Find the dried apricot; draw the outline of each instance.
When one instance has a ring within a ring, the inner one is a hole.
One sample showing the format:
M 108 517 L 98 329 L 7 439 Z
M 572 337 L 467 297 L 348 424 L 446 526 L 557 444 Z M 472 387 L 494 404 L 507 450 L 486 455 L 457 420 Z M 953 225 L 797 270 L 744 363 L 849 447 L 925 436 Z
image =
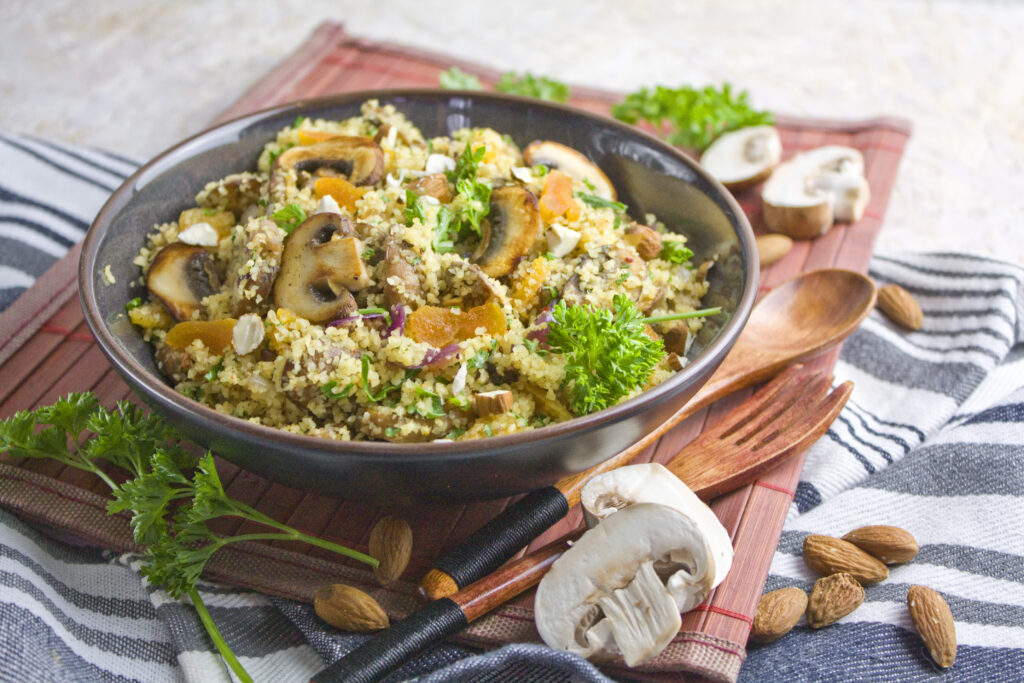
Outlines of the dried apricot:
M 165 342 L 173 348 L 182 350 L 188 347 L 194 340 L 200 340 L 211 353 L 222 354 L 231 345 L 233 330 L 237 320 L 231 318 L 208 321 L 186 321 L 178 323 L 167 332 Z
M 572 179 L 561 171 L 552 170 L 547 176 L 539 202 L 539 208 L 541 217 L 546 223 L 550 223 L 559 217 L 564 216 L 567 221 L 571 222 L 577 220 L 580 214 L 580 206 L 573 197 L 572 190 Z
M 549 270 L 549 265 L 547 259 L 538 257 L 524 267 L 516 271 L 513 276 L 510 294 L 517 312 L 521 315 L 525 315 L 534 304 L 538 294 L 541 290 Z
M 354 212 L 356 202 L 367 192 L 367 188 L 357 187 L 342 177 L 323 177 L 316 180 L 314 190 L 317 197 L 321 198 L 328 195 L 334 198 L 338 205 Z
M 424 342 L 439 348 L 452 343 L 459 328 L 459 322 L 460 312 L 452 309 L 428 305 L 420 307 L 407 316 L 405 327 L 405 334 L 417 342 Z
M 476 329 L 483 328 L 486 334 L 492 336 L 498 336 L 507 332 L 507 323 L 504 313 L 496 301 L 492 300 L 482 305 L 474 307 L 459 316 L 459 324 L 456 333 L 456 338 L 460 341 L 477 336 Z

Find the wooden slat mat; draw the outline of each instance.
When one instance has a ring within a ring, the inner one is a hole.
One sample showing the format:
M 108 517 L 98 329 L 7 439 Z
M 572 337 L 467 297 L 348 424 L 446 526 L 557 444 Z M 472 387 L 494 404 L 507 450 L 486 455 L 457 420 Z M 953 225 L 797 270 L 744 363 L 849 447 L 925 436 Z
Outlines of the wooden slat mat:
M 685 616 L 681 633 L 664 653 L 640 671 L 654 678 L 685 670 L 719 680 L 735 680 L 744 656 L 749 627 L 804 461 L 797 456 L 752 485 L 716 500 L 712 506 L 733 537 L 737 555 L 730 575 L 703 606 Z M 105 405 L 133 396 L 104 359 L 85 326 L 75 293 L 76 248 L 0 317 L 0 417 L 48 402 L 70 391 L 94 390 Z M 414 582 L 441 551 L 454 545 L 507 505 L 503 499 L 467 505 L 422 507 L 412 511 L 397 511 L 412 522 L 416 539 L 413 560 L 403 582 L 386 589 L 377 586 L 368 572 L 350 562 L 340 562 L 323 551 L 283 545 L 235 544 L 215 555 L 208 572 L 209 578 L 307 602 L 317 586 L 328 581 L 346 581 L 370 591 L 397 617 L 414 607 Z M 230 107 L 219 120 L 291 100 L 368 88 L 435 86 L 439 72 L 455 64 L 493 84 L 498 73 L 442 56 L 349 37 L 338 24 L 322 25 L 304 46 Z M 781 118 L 778 123 L 786 155 L 826 143 L 849 145 L 863 151 L 873 198 L 862 221 L 837 228 L 812 242 L 799 242 L 785 258 L 762 274 L 761 292 L 805 270 L 834 266 L 866 271 L 909 132 L 908 123 L 891 119 L 844 122 Z M 21 462 L 7 459 L 0 463 L 0 503 L 55 532 L 123 551 L 133 549 L 125 519 L 105 515 L 104 486 L 80 472 L 46 461 Z M 218 464 L 229 494 L 303 530 L 364 549 L 371 523 L 390 510 L 293 489 L 245 472 L 220 459 Z M 463 641 L 488 647 L 514 641 L 537 641 L 529 594 L 476 622 L 460 636 Z M 729 398 L 678 426 L 642 455 L 640 461 L 666 461 L 711 421 L 742 399 L 743 395 Z M 576 88 L 574 105 L 607 114 L 613 93 Z M 757 232 L 764 232 L 756 189 L 738 196 Z M 579 523 L 579 512 L 533 544 L 541 545 Z M 832 368 L 838 350 L 815 361 L 815 367 Z

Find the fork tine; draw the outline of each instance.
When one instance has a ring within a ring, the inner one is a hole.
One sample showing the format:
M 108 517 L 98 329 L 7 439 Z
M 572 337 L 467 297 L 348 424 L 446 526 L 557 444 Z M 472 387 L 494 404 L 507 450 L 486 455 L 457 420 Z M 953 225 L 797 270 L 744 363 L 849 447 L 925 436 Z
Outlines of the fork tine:
M 822 373 L 815 373 L 804 380 L 797 382 L 778 394 L 771 405 L 746 423 L 723 433 L 722 437 L 738 444 L 742 444 L 773 429 L 782 430 L 802 416 L 801 410 L 819 403 L 829 391 L 833 377 Z

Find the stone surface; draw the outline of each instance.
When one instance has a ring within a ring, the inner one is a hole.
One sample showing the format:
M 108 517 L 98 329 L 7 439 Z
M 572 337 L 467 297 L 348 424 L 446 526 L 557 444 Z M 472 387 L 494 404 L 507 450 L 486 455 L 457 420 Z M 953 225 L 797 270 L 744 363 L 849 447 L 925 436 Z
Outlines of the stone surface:
M 442 51 L 504 70 L 529 70 L 573 83 L 628 90 L 641 86 L 730 82 L 749 91 L 755 105 L 791 114 L 847 118 L 893 115 L 909 118 L 915 126 L 879 241 L 879 249 L 946 250 L 988 254 L 1024 264 L 1024 240 L 1017 236 L 1024 210 L 1024 40 L 1024 4 L 987 2 L 822 2 L 818 0 L 661 3 L 596 0 L 456 3 L 426 0 L 374 3 L 328 0 L 279 0 L 272 3 L 195 1 L 175 2 L 41 0 L 0 3 L 0 132 L 32 133 L 147 158 L 198 130 L 303 42 L 322 20 L 342 21 L 351 34 Z

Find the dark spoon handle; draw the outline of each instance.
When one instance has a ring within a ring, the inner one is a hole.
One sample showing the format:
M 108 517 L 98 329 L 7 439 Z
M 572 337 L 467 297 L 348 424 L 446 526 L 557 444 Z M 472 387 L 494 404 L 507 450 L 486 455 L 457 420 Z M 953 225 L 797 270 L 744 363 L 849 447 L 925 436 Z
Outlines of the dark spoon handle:
M 345 656 L 309 679 L 311 683 L 370 683 L 381 679 L 412 656 L 462 630 L 468 622 L 460 606 L 448 598 L 442 598 L 426 605 L 386 630 L 374 636 Z
M 569 506 L 565 495 L 553 485 L 532 492 L 494 518 L 467 538 L 463 543 L 438 559 L 433 566 L 451 577 L 460 589 L 490 574 L 543 532 L 568 514 Z

